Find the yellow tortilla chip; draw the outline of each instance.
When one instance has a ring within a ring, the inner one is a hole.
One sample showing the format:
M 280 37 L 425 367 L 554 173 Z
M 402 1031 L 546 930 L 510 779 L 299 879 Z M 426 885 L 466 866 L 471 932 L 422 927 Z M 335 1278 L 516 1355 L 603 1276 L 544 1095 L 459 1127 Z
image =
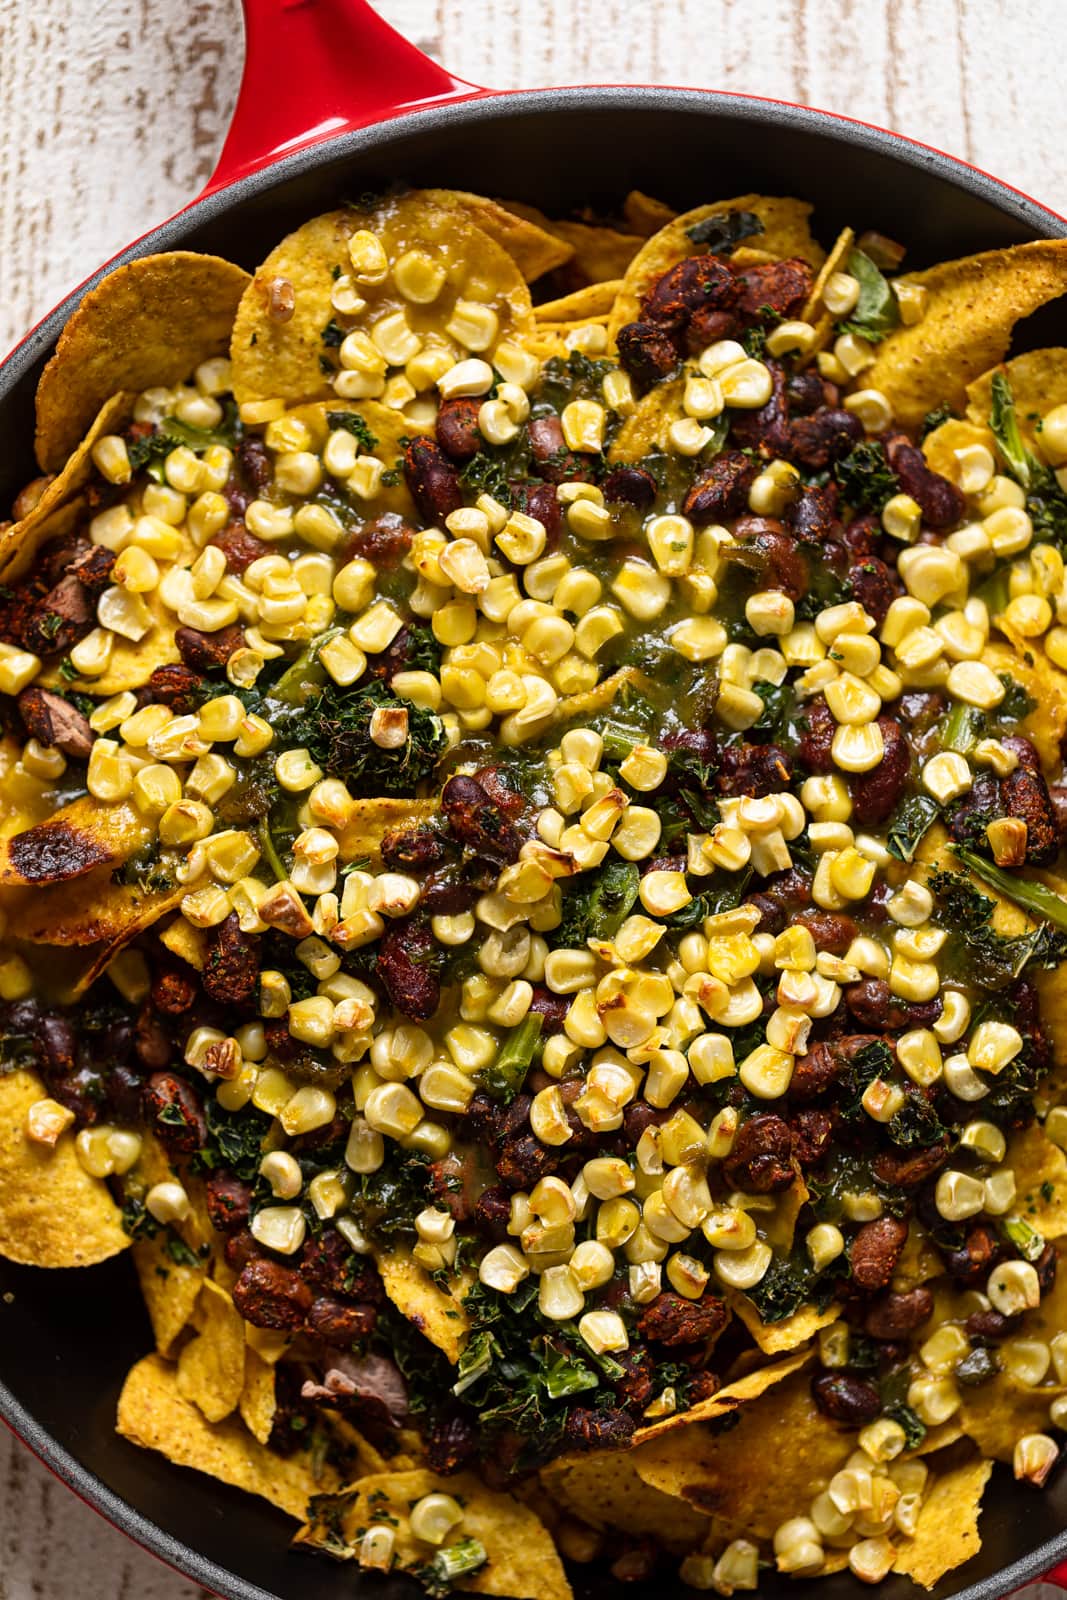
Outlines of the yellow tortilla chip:
M 117 1432 L 133 1443 L 159 1452 L 175 1465 L 196 1469 L 220 1481 L 258 1495 L 297 1520 L 305 1519 L 311 1497 L 336 1487 L 336 1472 L 326 1465 L 316 1478 L 305 1455 L 282 1457 L 260 1444 L 235 1417 L 213 1424 L 206 1421 L 198 1408 L 179 1393 L 176 1368 L 154 1354 L 137 1363 L 128 1374 L 118 1402 Z
M 804 1307 L 789 1317 L 773 1323 L 763 1323 L 754 1304 L 748 1296 L 739 1291 L 730 1291 L 727 1297 L 732 1308 L 744 1324 L 761 1350 L 767 1354 L 778 1354 L 795 1349 L 807 1343 L 819 1330 L 836 1320 L 840 1313 L 840 1304 L 833 1303 L 820 1313 L 815 1307 Z
M 381 865 L 381 842 L 387 834 L 395 830 L 429 821 L 439 808 L 436 800 L 412 800 L 404 798 L 379 798 L 356 800 L 351 818 L 339 835 L 340 856 L 343 861 L 369 857 L 373 866 Z
M 1024 652 L 1014 649 L 992 637 L 987 643 L 982 659 L 996 673 L 1006 673 L 1025 689 L 1036 706 L 1018 723 L 1018 731 L 1032 740 L 1047 772 L 1059 771 L 1061 741 L 1067 733 L 1067 676 L 1049 660 L 1044 651 L 1035 641 L 1025 640 Z
M 978 1447 L 983 1456 L 1011 1462 L 1016 1441 L 1024 1434 L 1048 1431 L 1050 1402 L 1067 1392 L 1067 1385 L 1054 1382 L 1034 1387 L 1023 1384 L 1002 1369 L 984 1384 L 961 1388 L 962 1404 L 955 1420 Z M 1035 1310 L 1025 1312 L 1019 1338 L 1046 1342 L 1067 1328 L 1067 1273 L 1061 1256 L 1054 1284 Z M 959 1309 L 953 1306 L 950 1316 Z M 1023 1208 L 1020 1213 L 1025 1218 L 1027 1214 Z
M 429 1493 L 444 1492 L 458 1500 L 465 1516 L 454 1537 L 473 1537 L 483 1544 L 489 1559 L 481 1569 L 454 1584 L 457 1589 L 521 1600 L 571 1600 L 571 1589 L 552 1538 L 533 1510 L 512 1496 L 487 1489 L 477 1475 L 465 1472 L 442 1477 L 425 1470 L 371 1474 L 314 1509 L 312 1521 L 297 1534 L 296 1544 L 323 1548 L 339 1559 L 357 1558 L 360 1531 L 376 1521 L 387 1521 L 395 1533 L 394 1567 L 407 1571 L 426 1563 L 433 1549 L 413 1536 L 408 1513 L 413 1504 Z
M 22 1070 L 0 1076 L 0 1254 L 15 1262 L 42 1267 L 81 1267 L 104 1261 L 130 1246 L 130 1239 L 121 1226 L 121 1214 L 103 1180 L 88 1176 L 77 1160 L 73 1131 L 62 1134 L 54 1149 L 28 1140 L 24 1129 L 29 1108 L 48 1093 L 34 1073 Z
M 675 378 L 659 384 L 637 402 L 633 411 L 623 422 L 609 448 L 608 458 L 611 463 L 640 462 L 652 450 L 667 450 L 669 428 L 684 416 L 683 401 L 686 378 Z
M 226 351 L 236 310 L 250 277 L 240 267 L 219 257 L 184 250 L 144 257 L 116 268 L 87 294 L 69 320 L 38 384 L 35 450 L 43 471 L 60 471 L 106 400 L 122 391 L 139 391 L 154 385 L 174 385 L 190 377 L 197 365 Z
M 329 416 L 343 413 L 357 415 L 365 422 L 374 440 L 372 449 L 360 449 L 360 455 L 371 455 L 382 461 L 388 474 L 398 472 L 398 481 L 381 484 L 373 498 L 360 502 L 360 516 L 370 520 L 389 512 L 417 525 L 418 514 L 402 472 L 404 448 L 400 440 L 433 434 L 433 426 L 413 420 L 402 412 L 373 400 L 352 401 L 334 400 L 317 402 L 293 408 L 288 415 L 305 424 L 311 436 L 308 448 L 319 454 L 325 445 L 330 431 Z
M 841 1431 L 818 1411 L 811 1396 L 808 1374 L 799 1370 L 756 1400 L 739 1408 L 736 1425 L 722 1433 L 697 1424 L 636 1447 L 632 1458 L 643 1480 L 666 1493 L 679 1496 L 700 1512 L 714 1516 L 724 1536 L 769 1539 L 781 1522 L 794 1515 L 807 1515 L 815 1480 L 829 1480 L 855 1447 L 857 1434 Z
M 105 672 L 94 677 L 67 679 L 60 672 L 58 662 L 42 673 L 36 681 L 44 687 L 85 692 L 100 698 L 143 687 L 157 667 L 178 662 L 181 658 L 175 639 L 178 618 L 164 604 L 158 589 L 143 598 L 152 621 L 149 632 L 137 642 L 116 635 Z M 161 563 L 161 572 L 165 575 L 173 565 L 189 563 L 195 556 L 190 542 L 186 559 L 177 564 Z
M 534 315 L 538 323 L 582 323 L 585 319 L 607 317 L 623 281 L 619 278 L 591 284 L 558 298 L 534 305 Z
M 85 795 L 55 812 L 46 820 L 0 841 L 0 884 L 39 887 L 72 881 L 99 867 L 120 865 L 142 848 L 152 836 L 154 831 L 131 805 L 105 803 Z
M 649 237 L 669 223 L 676 214 L 673 208 L 663 202 L 636 189 L 630 191 L 623 202 L 623 216 L 630 231 L 643 237 Z
M 942 1273 L 944 1269 L 940 1256 L 930 1243 L 923 1230 L 911 1222 L 905 1244 L 893 1275 L 892 1287 L 895 1292 L 905 1293 L 928 1282 Z
M 634 1435 L 635 1446 L 666 1433 L 694 1423 L 710 1422 L 729 1413 L 754 1400 L 810 1362 L 812 1353 L 809 1349 L 796 1352 L 785 1359 L 753 1370 L 727 1384 L 712 1396 L 687 1410 L 641 1428 Z
M 928 1589 L 947 1573 L 962 1565 L 979 1551 L 981 1543 L 978 1527 L 982 1496 L 992 1470 L 991 1461 L 979 1459 L 964 1464 L 941 1475 L 925 1493 L 914 1537 L 901 1544 L 893 1569 Z
M 756 237 L 761 248 L 774 258 L 800 257 L 817 269 L 823 261 L 823 252 L 811 235 L 807 220 L 812 208 L 802 201 L 750 194 L 696 208 L 675 218 L 644 243 L 626 270 L 623 288 L 617 298 L 609 326 L 609 339 L 613 344 L 621 327 L 637 318 L 641 301 L 653 283 L 669 268 L 686 257 L 703 250 L 688 236 L 687 229 L 715 215 L 743 211 L 756 213 L 763 223 L 763 233 Z
M 644 677 L 637 667 L 624 667 L 611 674 L 590 690 L 564 697 L 560 700 L 552 717 L 552 723 L 560 724 L 600 711 L 610 704 L 631 685 L 639 687 Z
M 979 444 L 989 449 L 995 456 L 996 452 L 994 437 L 989 429 L 969 421 L 950 419 L 931 431 L 922 442 L 923 455 L 930 468 L 959 486 L 960 478 L 960 464 L 957 451 Z
M 1014 401 L 1017 421 L 1027 445 L 1043 458 L 1041 434 L 1034 424 L 1047 412 L 1067 402 L 1067 349 L 1054 347 L 1026 352 L 982 374 L 967 386 L 967 415 L 971 422 L 985 427 L 991 414 L 993 377 L 999 372 L 1009 381 Z
M 826 314 L 822 299 L 827 281 L 834 273 L 842 271 L 854 244 L 855 236 L 852 228 L 846 227 L 840 233 L 816 276 L 811 292 L 802 313 L 802 320 L 815 324 Z
M 104 399 L 84 438 L 73 444 L 69 457 L 59 460 L 53 470 L 57 473 L 31 512 L 0 533 L 0 575 L 5 581 L 25 574 L 41 546 L 53 538 L 67 535 L 84 513 L 84 506 L 79 497 L 95 473 L 90 450 L 100 436 L 123 428 L 132 413 L 133 394 L 120 393 Z
M 277 1407 L 275 1367 L 263 1359 L 253 1348 L 245 1345 L 243 1383 L 239 1401 L 240 1414 L 247 1428 L 260 1443 L 266 1445 L 270 1436 Z
M 692 1549 L 701 1543 L 707 1531 L 707 1518 L 686 1505 L 684 1501 L 650 1486 L 639 1476 L 631 1456 L 627 1452 L 603 1451 L 588 1454 L 561 1456 L 540 1470 L 540 1483 L 561 1509 L 598 1529 L 613 1528 L 635 1535 L 651 1535 L 675 1553 Z
M 227 1293 L 208 1279 L 204 1283 L 194 1317 L 197 1334 L 180 1352 L 177 1369 L 178 1392 L 185 1399 L 193 1402 L 209 1422 L 220 1422 L 236 1409 L 241 1399 L 245 1380 L 245 1351 L 244 1322 Z
M 607 279 L 622 278 L 644 241 L 640 235 L 621 232 L 605 226 L 569 221 L 552 221 L 551 230 L 573 250 L 573 257 L 567 267 L 566 278 L 573 281 L 575 287 L 581 286 L 582 282 L 595 284 Z
M 898 327 L 876 348 L 874 361 L 856 381 L 857 387 L 878 389 L 887 396 L 898 424 L 917 428 L 927 411 L 945 401 L 961 411 L 967 402 L 967 386 L 1005 357 L 1016 323 L 1067 291 L 1067 240 L 1041 240 L 939 264 L 925 271 L 899 278 L 898 283 L 925 287 L 928 296 L 923 317 L 916 325 Z
M 457 302 L 476 299 L 493 310 L 498 319 L 497 339 L 524 338 L 533 328 L 529 291 L 514 260 L 460 211 L 433 204 L 420 190 L 400 197 L 382 200 L 370 210 L 338 209 L 308 222 L 284 239 L 263 262 L 240 302 L 232 338 L 233 390 L 238 402 L 275 398 L 296 402 L 334 398 L 332 374 L 323 370 L 336 356 L 339 330 L 368 332 L 385 317 L 402 310 L 412 331 L 422 339 L 445 344 Z M 392 265 L 414 249 L 450 272 L 431 303 L 416 304 L 400 295 L 391 273 L 381 285 L 358 285 L 365 306 L 356 316 L 340 317 L 331 302 L 337 276 L 353 273 L 348 246 L 351 236 L 369 230 L 380 240 Z M 279 279 L 292 286 L 296 306 L 287 321 L 271 319 L 270 290 Z
M 1017 1190 L 1013 1210 L 1039 1231 L 1046 1240 L 1054 1240 L 1067 1234 L 1067 1155 L 1050 1141 L 1037 1122 L 1011 1136 L 1005 1163 L 1015 1171 Z
M 120 947 L 176 906 L 197 885 L 190 883 L 157 890 L 143 890 L 136 884 L 115 883 L 111 866 L 104 866 L 75 881 L 19 892 L 17 920 L 18 938 L 34 944 L 87 945 L 101 943 L 105 946 L 96 965 L 101 971 Z
M 191 1322 L 207 1273 L 206 1264 L 192 1265 L 184 1261 L 176 1262 L 170 1251 L 171 1236 L 161 1231 L 150 1239 L 140 1239 L 133 1242 L 132 1255 L 158 1351 L 164 1355 L 171 1355 L 179 1338 Z
M 567 262 L 573 256 L 573 249 L 529 217 L 522 215 L 507 205 L 473 193 L 444 189 L 429 189 L 421 192 L 431 201 L 447 209 L 459 210 L 511 256 L 528 283 Z
M 341 1441 L 344 1448 L 345 1458 L 350 1464 L 350 1470 L 358 1470 L 359 1476 L 386 1471 L 391 1466 L 395 1472 L 421 1463 L 412 1456 L 399 1452 L 386 1459 L 346 1417 L 327 1408 L 323 1412 L 323 1416 L 331 1430 Z M 420 1436 L 407 1429 L 399 1429 L 396 1439 L 405 1441 L 412 1437 L 421 1444 Z
M 376 1252 L 376 1259 L 387 1297 L 410 1322 L 454 1364 L 458 1361 L 469 1332 L 469 1319 L 462 1306 L 462 1296 L 467 1285 L 458 1279 L 451 1293 L 439 1288 L 406 1249 Z

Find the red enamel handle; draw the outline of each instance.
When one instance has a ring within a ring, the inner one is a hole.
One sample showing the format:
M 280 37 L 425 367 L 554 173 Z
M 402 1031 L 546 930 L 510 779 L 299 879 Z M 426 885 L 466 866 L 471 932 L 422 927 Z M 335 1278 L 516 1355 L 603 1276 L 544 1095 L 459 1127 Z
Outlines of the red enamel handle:
M 487 92 L 453 76 L 404 39 L 363 0 L 244 0 L 246 56 L 238 102 L 218 164 L 204 192 L 210 193 L 270 164 L 276 158 L 345 132 L 431 103 L 479 96 Z

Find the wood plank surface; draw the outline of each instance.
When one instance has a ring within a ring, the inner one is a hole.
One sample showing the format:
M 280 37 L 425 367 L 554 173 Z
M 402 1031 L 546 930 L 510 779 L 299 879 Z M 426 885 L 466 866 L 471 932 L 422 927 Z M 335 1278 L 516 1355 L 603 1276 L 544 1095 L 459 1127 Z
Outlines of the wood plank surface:
M 415 43 L 470 81 L 501 87 L 583 82 L 658 82 L 707 86 L 806 102 L 898 130 L 964 157 L 1060 210 L 1067 210 L 1067 165 L 1063 158 L 1063 48 L 1067 41 L 1067 11 L 1044 0 L 660 0 L 381 0 L 380 10 Z M 236 97 L 243 51 L 239 0 L 3 0 L 0 4 L 0 350 L 9 347 L 67 290 L 132 238 L 191 198 L 209 177 Z M 0 1441 L 0 1600 L 196 1600 L 201 1592 L 131 1546 L 58 1484 L 6 1433 Z

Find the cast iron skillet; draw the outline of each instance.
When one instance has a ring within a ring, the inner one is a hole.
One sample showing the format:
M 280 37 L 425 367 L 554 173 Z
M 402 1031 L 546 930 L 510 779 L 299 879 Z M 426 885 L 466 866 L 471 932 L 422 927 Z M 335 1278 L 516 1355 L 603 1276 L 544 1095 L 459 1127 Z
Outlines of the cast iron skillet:
M 956 160 L 893 134 L 823 112 L 747 97 L 679 89 L 600 87 L 494 94 L 457 80 L 402 40 L 361 0 L 246 0 L 248 53 L 240 101 L 218 171 L 204 196 L 115 259 L 180 247 L 217 251 L 252 269 L 289 228 L 349 197 L 398 178 L 526 199 L 558 214 L 587 202 L 610 204 L 635 185 L 682 207 L 751 190 L 804 197 L 815 203 L 815 231 L 828 244 L 844 222 L 876 227 L 908 243 L 910 266 L 1041 236 L 1067 236 L 1066 222 L 1040 204 Z M 398 1600 L 416 1593 L 407 1579 L 361 1581 L 358 1572 L 288 1551 L 289 1522 L 265 1504 L 125 1443 L 113 1433 L 115 1402 L 128 1367 L 152 1347 L 148 1323 L 129 1263 L 121 1259 L 87 1271 L 47 1272 L 0 1262 L 0 1416 L 74 1491 L 127 1534 L 185 1575 L 229 1600 L 331 1600 L 354 1589 Z M 982 1553 L 940 1585 L 936 1596 L 994 1600 L 1067 1556 L 1067 1475 L 1042 1494 L 1018 1486 L 998 1467 L 982 1513 Z M 6 504 L 32 472 L 33 388 L 64 322 L 99 272 L 45 319 L 0 367 L 0 430 L 7 442 L 0 473 L 0 503 Z M 871 1591 L 846 1574 L 813 1585 L 767 1576 L 760 1591 L 773 1600 L 857 1600 Z M 1024 345 L 1067 341 L 1067 314 L 1054 310 L 1030 321 Z M 913 1600 L 917 1592 L 905 1579 L 889 1579 L 880 1592 L 888 1600 Z M 578 1583 L 591 1600 L 604 1600 L 621 1587 L 604 1578 Z

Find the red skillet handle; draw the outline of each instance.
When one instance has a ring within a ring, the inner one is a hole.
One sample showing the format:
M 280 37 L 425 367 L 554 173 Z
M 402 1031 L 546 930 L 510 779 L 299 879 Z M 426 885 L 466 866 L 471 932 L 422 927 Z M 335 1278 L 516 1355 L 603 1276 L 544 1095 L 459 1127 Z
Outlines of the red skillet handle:
M 266 166 L 284 154 L 432 102 L 479 95 L 486 92 L 451 75 L 403 38 L 373 10 L 366 0 L 244 0 L 246 59 L 237 105 L 218 164 L 203 193 L 208 194 Z

